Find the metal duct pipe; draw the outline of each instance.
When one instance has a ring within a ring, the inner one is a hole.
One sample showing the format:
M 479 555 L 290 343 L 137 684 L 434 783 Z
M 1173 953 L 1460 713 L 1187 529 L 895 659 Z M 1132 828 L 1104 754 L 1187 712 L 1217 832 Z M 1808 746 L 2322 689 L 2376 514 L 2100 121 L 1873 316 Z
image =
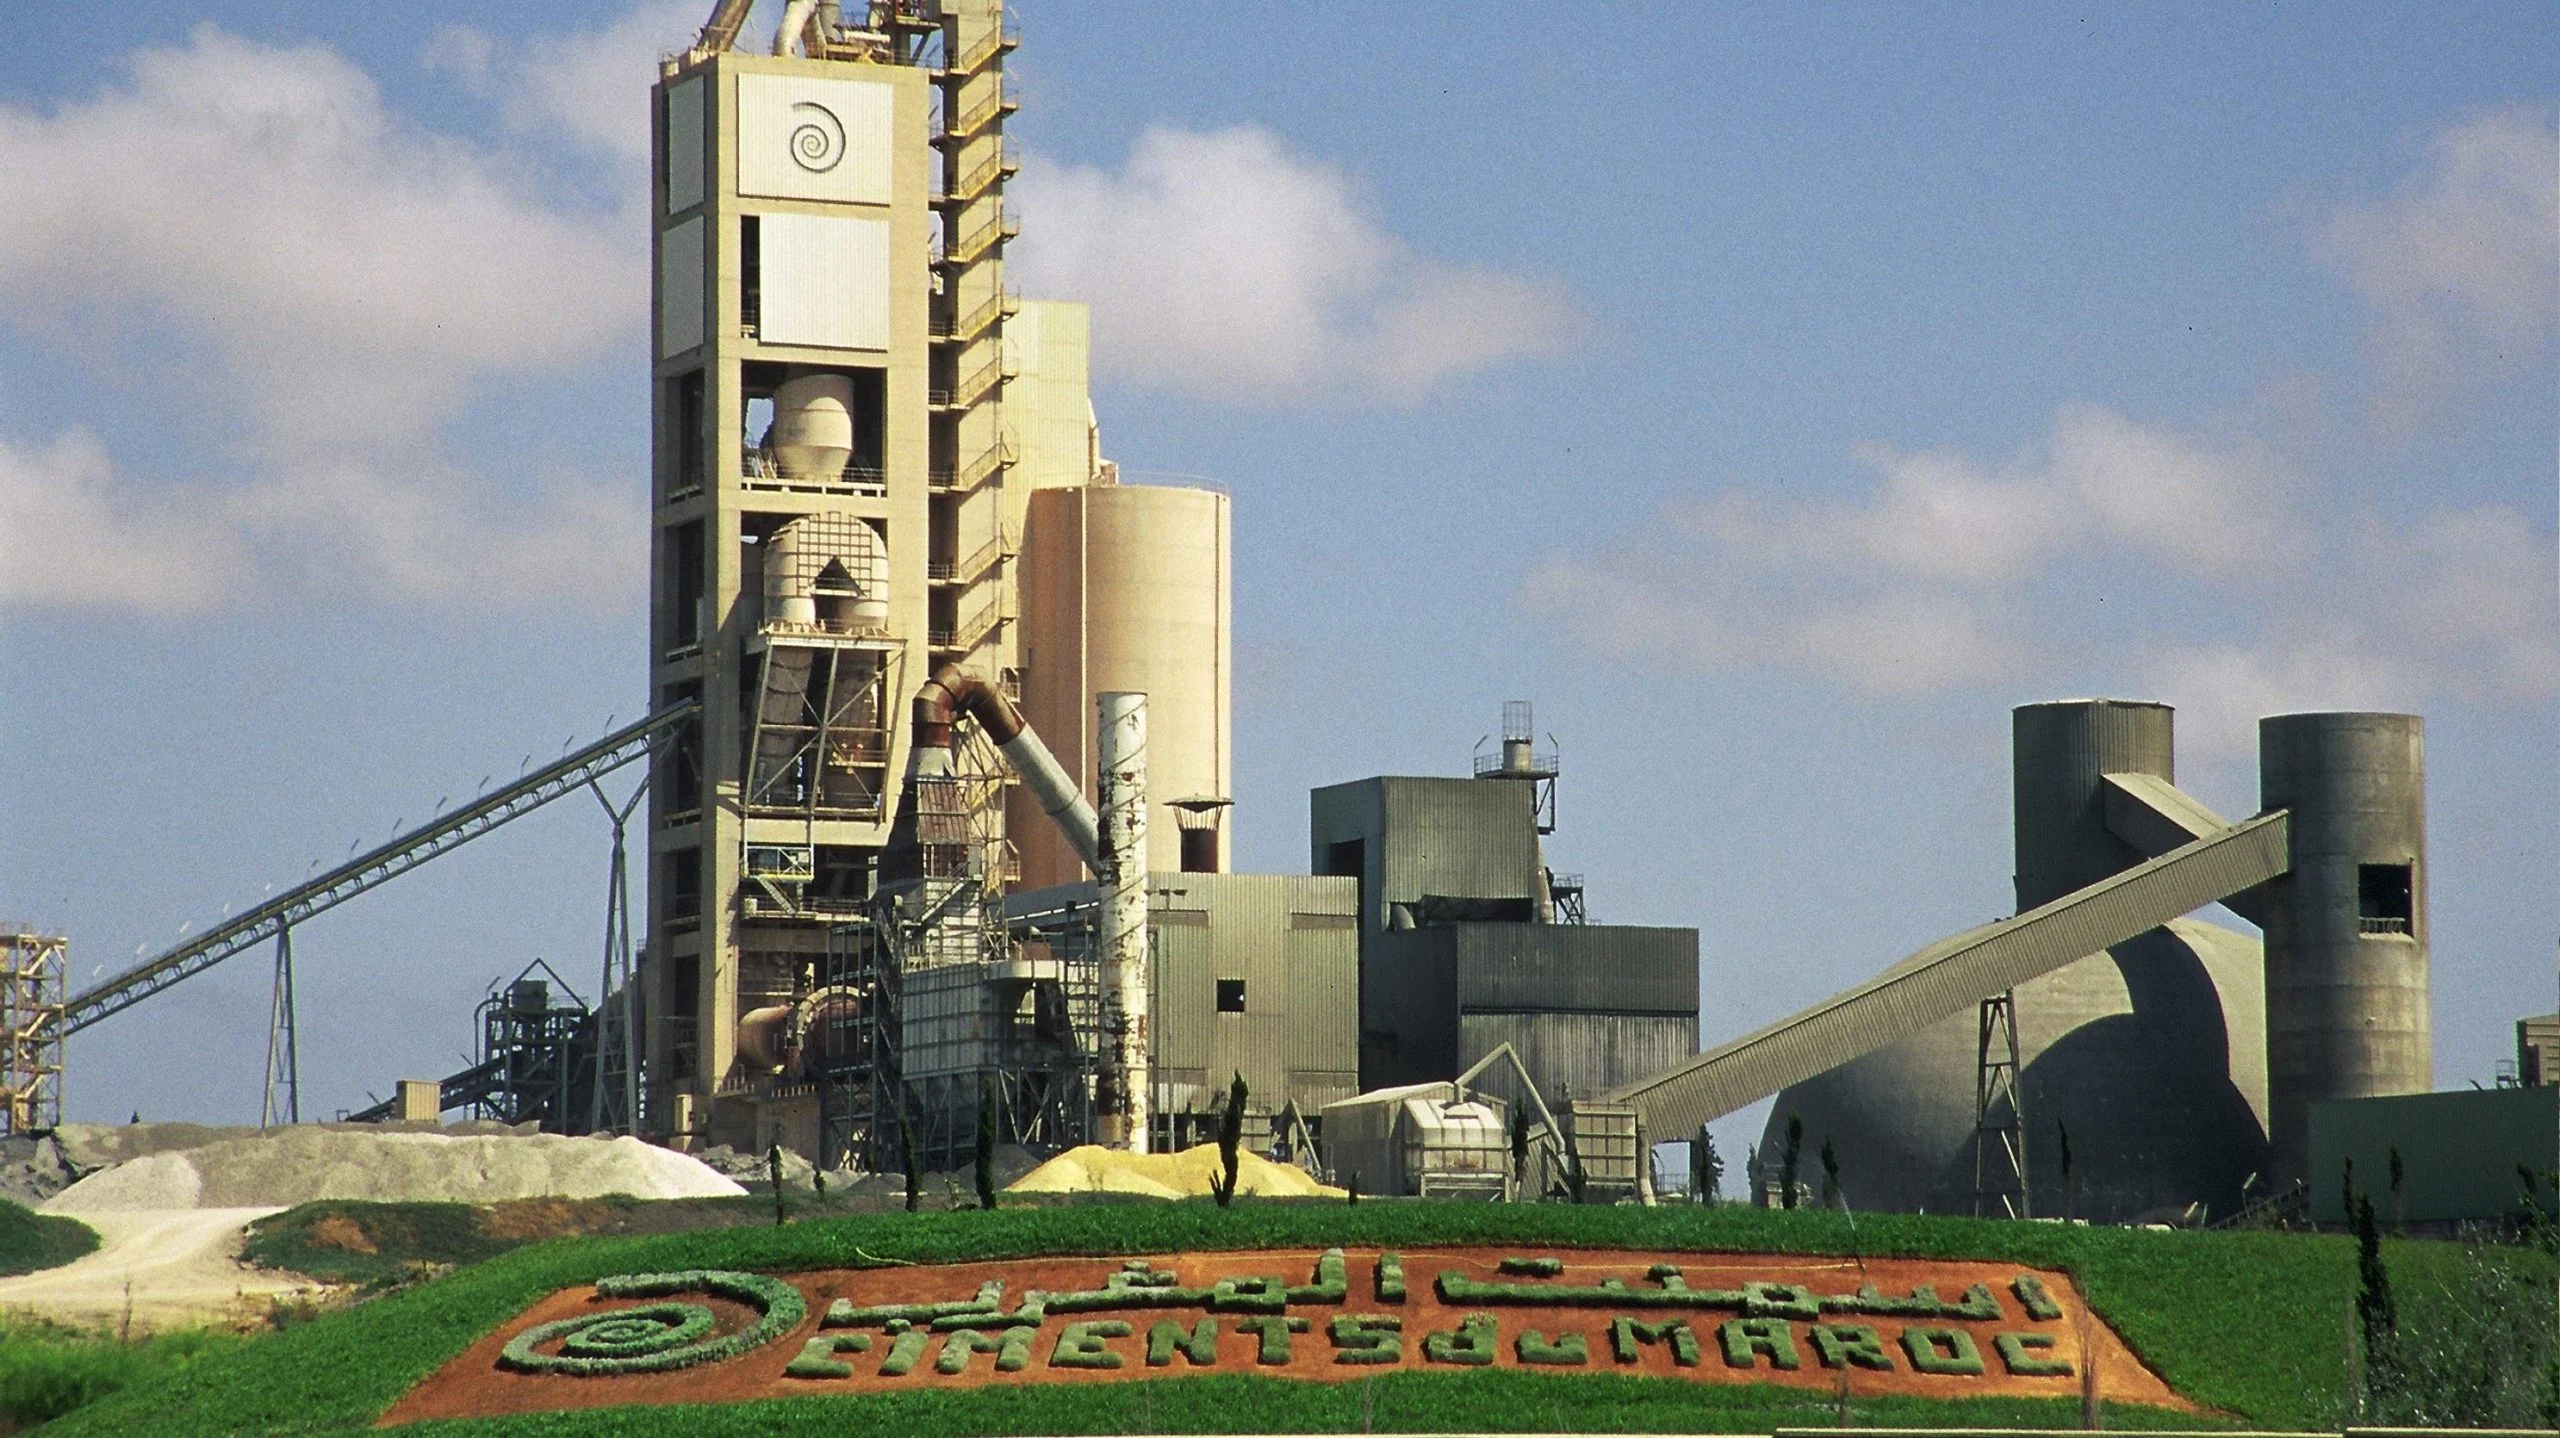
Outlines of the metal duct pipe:
M 918 692 L 913 704 L 913 735 L 919 772 L 929 771 L 928 755 L 941 755 L 940 763 L 947 766 L 956 718 L 964 712 L 978 721 L 1048 816 L 1057 824 L 1086 867 L 1100 877 L 1105 873 L 1095 812 L 1077 785 L 1002 693 L 953 665 L 945 664 Z
M 788 0 L 775 34 L 771 53 L 776 56 L 791 55 L 795 44 L 800 41 L 816 7 L 817 0 Z
M 1105 1044 L 1097 1102 L 1104 1143 L 1141 1153 L 1148 1151 L 1150 1134 L 1149 991 L 1146 753 L 1146 694 L 1115 692 L 1098 695 L 1098 750 L 1104 862 L 1097 871 L 1102 883 L 1100 953 L 1105 1005 Z
M 792 1005 L 782 1004 L 756 1008 L 742 1015 L 736 1023 L 736 1046 L 740 1057 L 751 1068 L 767 1074 L 780 1072 L 788 1063 L 795 1045 L 791 1029 L 794 1010 Z

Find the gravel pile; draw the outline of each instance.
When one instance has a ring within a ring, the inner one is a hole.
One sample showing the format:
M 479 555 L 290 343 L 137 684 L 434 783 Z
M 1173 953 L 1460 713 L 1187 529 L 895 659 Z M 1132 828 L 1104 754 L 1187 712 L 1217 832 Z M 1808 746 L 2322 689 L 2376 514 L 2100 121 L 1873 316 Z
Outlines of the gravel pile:
M 491 1202 L 538 1197 L 590 1198 L 622 1193 L 644 1199 L 739 1195 L 744 1189 L 694 1159 L 633 1139 L 568 1138 L 551 1135 L 475 1135 L 389 1130 L 369 1125 L 303 1126 L 217 1138 L 202 1145 L 143 1153 L 83 1178 L 44 1204 L 51 1211 L 74 1213 L 115 1210 L 290 1206 L 322 1199 Z
M 1172 1199 L 1207 1196 L 1224 1174 L 1222 1157 L 1216 1144 L 1204 1144 L 1175 1153 L 1135 1154 L 1088 1145 L 1068 1150 L 1010 1185 L 1006 1191 L 1018 1193 L 1104 1192 Z M 1239 1153 L 1238 1193 L 1247 1196 L 1344 1198 L 1346 1191 L 1319 1184 L 1302 1170 L 1246 1151 Z

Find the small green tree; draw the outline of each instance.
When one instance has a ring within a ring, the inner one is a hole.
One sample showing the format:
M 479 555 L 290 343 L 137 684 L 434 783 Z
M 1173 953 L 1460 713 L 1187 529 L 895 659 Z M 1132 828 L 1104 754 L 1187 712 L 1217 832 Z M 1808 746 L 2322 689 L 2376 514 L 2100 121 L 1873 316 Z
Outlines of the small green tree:
M 2352 1218 L 2357 1243 L 2359 1284 L 2356 1305 L 2368 1387 L 2379 1394 L 2393 1389 L 2397 1306 L 2382 1259 L 2376 1214 L 2369 1198 L 2358 1197 Z
M 1525 1105 L 1514 1105 L 1512 1109 L 1509 1135 L 1513 1182 L 1515 1193 L 1525 1186 L 1528 1151 L 1528 1117 Z
M 1800 1115 L 1790 1113 L 1785 1130 L 1781 1158 L 1781 1208 L 1788 1210 L 1796 1209 L 1803 1134 L 1803 1125 Z
M 776 1227 L 784 1226 L 786 1220 L 786 1210 L 783 1175 L 782 1147 L 776 1142 L 769 1146 L 768 1156 L 768 1170 L 773 1193 Z
M 1698 1201 L 1713 1204 L 1721 1200 L 1721 1180 L 1726 1166 L 1715 1145 L 1709 1129 L 1703 1123 L 1699 1128 L 1692 1145 L 1693 1195 Z
M 1566 1161 L 1565 1179 L 1569 1201 L 1580 1206 L 1585 1200 L 1587 1176 L 1573 1129 L 1568 1121 L 1563 1135 Z
M 911 1116 L 902 1110 L 898 1117 L 897 1131 L 904 1182 L 904 1208 L 911 1213 L 919 1211 L 921 1199 L 921 1170 Z
M 973 1160 L 973 1173 L 976 1191 L 982 1209 L 993 1210 L 997 1205 L 994 1177 L 994 1154 L 999 1134 L 996 1087 L 992 1076 L 982 1078 Z
M 1225 1109 L 1221 1117 L 1218 1142 L 1224 1177 L 1212 1180 L 1212 1196 L 1219 1207 L 1231 1207 L 1240 1179 L 1241 1140 L 1248 1096 L 1247 1082 L 1238 1070 L 1233 1076 Z
M 1841 1201 L 1839 1161 L 1830 1138 L 1826 1135 L 1821 1145 L 1818 1156 L 1824 1175 L 1822 1202 L 1825 1208 L 1832 1206 L 1835 1201 Z M 1841 1202 L 1845 1210 L 1845 1201 Z
M 2349 1155 L 2343 1159 L 2342 1172 L 2342 1221 L 2352 1230 L 2356 1217 L 2358 1195 L 2355 1184 L 2353 1156 Z

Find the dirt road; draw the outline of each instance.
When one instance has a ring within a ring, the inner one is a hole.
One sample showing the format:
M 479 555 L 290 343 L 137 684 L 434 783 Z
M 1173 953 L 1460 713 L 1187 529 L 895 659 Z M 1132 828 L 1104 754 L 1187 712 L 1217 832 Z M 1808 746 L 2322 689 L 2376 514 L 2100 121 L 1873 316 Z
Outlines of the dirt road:
M 136 1330 L 160 1330 L 204 1325 L 262 1314 L 272 1299 L 321 1291 L 311 1280 L 243 1265 L 237 1258 L 249 1222 L 279 1210 L 272 1208 L 218 1208 L 214 1209 L 91 1211 L 73 1215 L 97 1231 L 102 1242 L 97 1252 L 57 1269 L 0 1279 L 0 1311 L 25 1312 L 68 1325 L 119 1327 L 129 1319 Z

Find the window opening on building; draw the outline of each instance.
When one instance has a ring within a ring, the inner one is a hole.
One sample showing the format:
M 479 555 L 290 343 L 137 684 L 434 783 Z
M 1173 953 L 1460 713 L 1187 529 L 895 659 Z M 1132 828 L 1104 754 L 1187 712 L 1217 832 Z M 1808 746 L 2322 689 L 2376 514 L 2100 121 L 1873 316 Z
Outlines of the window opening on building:
M 2358 914 L 2360 932 L 2370 934 L 2411 934 L 2414 911 L 2412 866 L 2408 864 L 2359 864 Z

